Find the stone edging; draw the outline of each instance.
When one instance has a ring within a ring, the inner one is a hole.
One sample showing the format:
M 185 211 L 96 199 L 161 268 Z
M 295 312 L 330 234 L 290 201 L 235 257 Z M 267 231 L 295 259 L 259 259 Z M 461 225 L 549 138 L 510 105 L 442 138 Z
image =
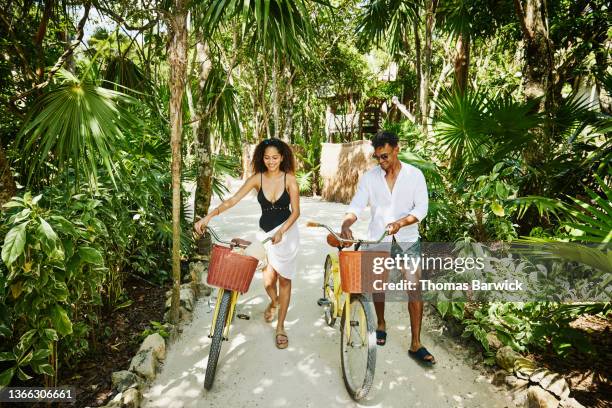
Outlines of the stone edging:
M 506 386 L 512 394 L 514 403 L 519 407 L 534 408 L 584 408 L 584 406 L 574 399 L 569 397 L 571 391 L 565 379 L 559 374 L 538 366 L 534 361 L 523 357 L 507 345 L 498 349 L 496 355 L 496 362 L 503 369 L 496 372 L 491 383 L 497 386 Z
M 165 361 L 167 342 L 159 333 L 154 333 L 145 338 L 138 351 L 132 359 L 128 370 L 124 370 L 112 373 L 112 388 L 114 396 L 108 403 L 100 408 L 139 408 L 142 401 L 142 391 L 153 382 L 159 370 L 161 362 Z M 180 288 L 180 314 L 178 326 L 176 329 L 177 333 L 181 332 L 183 326 L 191 322 L 196 300 L 201 296 L 210 296 L 212 289 L 202 282 L 208 267 L 208 256 L 200 256 L 189 265 L 190 272 L 187 282 L 182 284 Z M 168 323 L 172 291 L 170 290 L 165 293 L 167 299 L 165 305 L 166 311 L 164 315 L 165 327 L 171 332 L 174 328 L 172 324 Z

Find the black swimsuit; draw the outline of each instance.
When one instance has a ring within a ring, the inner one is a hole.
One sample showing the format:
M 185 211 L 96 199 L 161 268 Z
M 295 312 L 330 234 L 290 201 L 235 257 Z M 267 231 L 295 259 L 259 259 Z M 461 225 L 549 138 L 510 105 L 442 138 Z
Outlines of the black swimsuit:
M 290 202 L 290 197 L 288 192 L 285 186 L 284 193 L 273 203 L 268 200 L 263 192 L 263 174 L 261 174 L 261 187 L 258 193 L 257 199 L 261 206 L 262 212 L 259 224 L 262 229 L 266 232 L 269 232 L 286 221 L 292 213 L 289 208 Z M 286 186 L 286 174 L 285 172 L 285 185 Z

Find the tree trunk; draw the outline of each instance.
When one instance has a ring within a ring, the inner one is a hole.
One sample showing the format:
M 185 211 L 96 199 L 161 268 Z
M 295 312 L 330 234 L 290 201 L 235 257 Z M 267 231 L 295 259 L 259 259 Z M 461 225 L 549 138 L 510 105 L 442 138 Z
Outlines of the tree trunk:
M 425 31 L 424 64 L 422 71 L 422 74 L 420 88 L 420 112 L 422 116 L 422 127 L 426 137 L 428 133 L 429 109 L 429 80 L 431 72 L 432 46 L 432 35 L 435 22 L 435 14 L 439 0 L 428 0 L 426 4 Z
M 3 147 L 0 142 L 0 211 L 2 211 L 2 205 L 9 201 L 15 195 L 16 191 L 16 184 L 11 171 L 10 165 L 6 157 L 5 152 Z
M 535 109 L 539 112 L 544 112 L 553 106 L 552 90 L 553 66 L 551 44 L 548 34 L 547 11 L 543 0 L 526 0 L 525 8 L 520 0 L 514 0 L 515 9 L 523 32 L 525 63 L 523 67 L 523 89 L 526 100 L 540 100 Z M 524 156 L 528 165 L 536 166 L 543 161 L 550 151 L 551 147 L 551 129 L 545 124 L 541 131 L 536 131 L 536 137 L 534 141 L 525 152 Z M 538 191 L 537 186 L 532 186 L 536 189 L 532 192 Z
M 414 104 L 415 110 L 416 123 L 421 124 L 422 122 L 422 115 L 420 107 L 420 102 L 422 74 L 421 48 L 420 31 L 419 16 L 417 15 L 413 23 L 414 34 L 415 38 L 415 51 L 416 57 L 415 61 L 416 75 L 417 86 L 416 91 L 416 99 Z
M 196 138 L 196 156 L 199 163 L 198 170 L 198 176 L 196 184 L 194 212 L 194 222 L 197 216 L 204 217 L 208 212 L 212 196 L 212 181 L 213 177 L 211 136 L 210 129 L 208 125 L 208 118 L 198 122 L 198 126 L 195 130 Z M 199 90 L 199 97 L 196 109 L 197 116 L 201 116 L 205 114 L 208 107 L 206 103 L 206 95 L 204 95 L 204 89 L 208 78 L 212 69 L 212 63 L 209 53 L 209 47 L 202 37 L 201 30 L 198 33 L 198 41 L 196 45 L 196 60 L 199 70 L 198 86 Z
M 280 58 L 277 59 L 277 54 L 275 49 L 273 50 L 272 69 L 272 83 L 271 96 L 273 116 L 274 130 L 274 138 L 280 139 L 282 129 L 281 128 L 280 108 L 281 102 L 281 94 L 279 80 L 279 75 L 283 75 L 279 72 Z
M 454 65 L 455 85 L 458 91 L 463 94 L 467 87 L 470 59 L 470 36 L 465 34 L 460 34 L 457 40 L 455 61 Z
M 525 97 L 529 100 L 539 98 L 543 98 L 538 108 L 541 112 L 549 101 L 546 100 L 551 87 L 552 71 L 553 66 L 551 56 L 551 49 L 550 40 L 548 36 L 547 17 L 546 10 L 543 0 L 527 0 L 524 10 L 520 0 L 515 0 L 515 5 L 521 24 L 525 46 L 524 57 L 525 55 L 525 64 L 523 68 L 523 81 Z
M 172 179 L 172 222 L 173 230 L 172 261 L 173 287 L 170 314 L 171 323 L 177 324 L 179 320 L 180 290 L 181 277 L 180 258 L 181 214 L 181 186 L 180 182 L 181 168 L 182 116 L 182 103 L 185 87 L 187 60 L 187 0 L 174 0 L 175 9 L 169 17 L 168 25 L 169 29 L 169 37 L 168 56 L 170 68 L 170 101 L 169 105 L 170 117 L 172 161 L 171 169 Z

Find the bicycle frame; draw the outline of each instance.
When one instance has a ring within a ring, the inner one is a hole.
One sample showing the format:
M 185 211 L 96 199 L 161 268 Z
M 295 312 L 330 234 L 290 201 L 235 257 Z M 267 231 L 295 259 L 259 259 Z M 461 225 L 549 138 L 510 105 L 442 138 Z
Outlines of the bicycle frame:
M 229 338 L 230 323 L 232 322 L 235 311 L 236 306 L 239 293 L 235 291 L 231 291 L 232 297 L 230 303 L 230 309 L 225 323 L 225 327 L 223 335 L 223 340 L 228 340 Z M 217 298 L 213 316 L 211 326 L 208 337 L 211 338 L 214 332 L 216 325 L 216 321 L 218 314 L 219 310 L 219 306 L 224 293 L 228 289 L 219 288 L 217 291 Z
M 233 319 L 236 308 L 239 293 L 235 291 L 231 291 L 231 296 L 230 307 L 225 326 L 223 336 L 223 340 L 229 340 L 229 335 L 230 325 Z M 217 298 L 211 326 L 208 337 L 212 337 L 215 329 L 217 317 L 219 312 L 219 306 L 224 293 L 228 289 L 218 288 L 217 293 Z M 232 241 L 228 241 L 222 240 L 212 228 L 207 227 L 208 230 L 217 242 L 232 246 L 236 246 L 246 248 L 247 245 L 236 244 Z M 271 237 L 267 237 L 261 244 L 265 243 L 271 239 Z
M 341 317 L 345 310 L 348 318 L 344 321 L 346 325 L 345 329 L 348 334 L 348 339 L 350 342 L 351 332 L 350 327 L 351 305 L 350 307 L 351 300 L 350 293 L 345 293 L 341 287 L 341 280 L 339 268 L 339 259 L 338 252 L 342 250 L 341 246 L 337 252 L 332 252 L 328 253 L 332 264 L 331 271 L 333 276 L 334 298 L 335 307 L 334 308 L 335 317 Z M 378 240 L 354 240 L 342 238 L 338 235 L 327 225 L 308 221 L 307 226 L 312 227 L 321 227 L 327 229 L 340 243 L 351 243 L 355 245 L 355 251 L 363 244 L 376 244 L 381 242 L 388 234 L 386 230 Z M 364 338 L 366 328 L 361 326 L 362 336 Z
M 346 315 L 350 317 L 345 320 L 345 330 L 347 330 L 348 336 L 348 340 L 350 341 L 352 331 L 350 329 L 351 303 L 350 293 L 347 293 L 342 290 L 339 266 L 338 252 L 330 252 L 328 255 L 332 262 L 332 268 L 331 270 L 333 278 L 334 290 L 334 302 L 336 306 L 334 309 L 334 317 L 338 318 L 342 316 L 343 312 L 346 311 Z M 365 333 L 366 327 L 363 326 L 360 328 L 362 337 L 365 337 Z M 364 315 L 359 317 L 365 317 Z

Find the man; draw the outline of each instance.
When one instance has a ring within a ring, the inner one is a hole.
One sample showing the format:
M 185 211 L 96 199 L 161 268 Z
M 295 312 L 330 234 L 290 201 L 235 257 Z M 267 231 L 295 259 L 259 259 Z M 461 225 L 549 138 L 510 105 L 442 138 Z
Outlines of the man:
M 406 254 L 420 258 L 420 246 L 418 224 L 427 215 L 428 203 L 427 186 L 422 172 L 413 166 L 398 160 L 399 148 L 397 135 L 391 132 L 383 131 L 377 133 L 371 141 L 375 152 L 373 156 L 380 164 L 364 174 L 359 181 L 356 193 L 350 204 L 342 224 L 341 237 L 348 239 L 353 239 L 351 227 L 369 203 L 372 217 L 369 225 L 368 240 L 378 240 L 385 230 L 391 235 L 385 238 L 385 242 L 391 242 L 391 257 Z M 431 365 L 435 363 L 433 356 L 420 342 L 420 334 L 423 310 L 423 301 L 417 296 L 409 298 L 408 306 L 412 335 L 409 355 L 425 365 Z M 386 324 L 384 316 L 384 293 L 373 296 L 377 318 L 377 344 L 383 346 L 386 342 Z

